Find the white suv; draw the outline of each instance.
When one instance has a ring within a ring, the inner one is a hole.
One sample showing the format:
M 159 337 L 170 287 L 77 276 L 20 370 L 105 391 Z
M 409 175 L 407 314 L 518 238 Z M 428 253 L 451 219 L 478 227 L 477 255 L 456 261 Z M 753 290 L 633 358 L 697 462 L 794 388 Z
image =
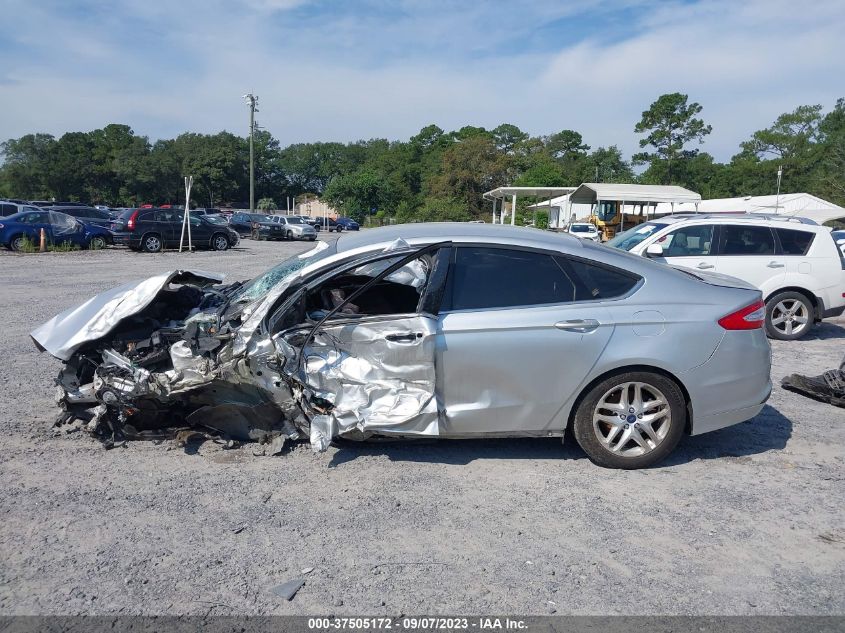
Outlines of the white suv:
M 692 269 L 729 275 L 750 283 L 761 289 L 766 306 L 766 329 L 770 337 L 783 340 L 798 339 L 807 334 L 814 323 L 822 319 L 841 315 L 845 310 L 845 259 L 833 239 L 830 229 L 805 219 L 751 214 L 736 215 L 718 214 L 685 214 L 663 217 L 636 226 L 607 241 L 608 245 L 674 265 Z

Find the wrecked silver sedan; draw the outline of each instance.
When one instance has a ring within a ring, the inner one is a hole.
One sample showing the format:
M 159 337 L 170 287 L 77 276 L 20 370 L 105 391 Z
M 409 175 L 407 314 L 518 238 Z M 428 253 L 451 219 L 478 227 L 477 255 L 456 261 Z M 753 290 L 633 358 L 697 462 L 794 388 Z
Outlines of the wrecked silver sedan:
M 31 333 L 37 346 L 65 362 L 57 380 L 62 424 L 77 423 L 109 445 L 128 439 L 165 436 L 179 431 L 211 433 L 230 440 L 269 443 L 276 454 L 288 439 L 308 438 L 314 450 L 324 451 L 335 436 L 363 440 L 374 435 L 419 437 L 562 436 L 568 426 L 591 459 L 605 466 L 628 468 L 647 466 L 667 456 L 685 432 L 698 434 L 750 419 L 760 411 L 770 392 L 768 343 L 763 331 L 759 291 L 731 278 L 682 272 L 569 236 L 519 228 L 470 224 L 425 224 L 391 227 L 346 235 L 283 262 L 247 283 L 222 284 L 222 276 L 198 271 L 176 271 L 115 288 L 55 317 Z

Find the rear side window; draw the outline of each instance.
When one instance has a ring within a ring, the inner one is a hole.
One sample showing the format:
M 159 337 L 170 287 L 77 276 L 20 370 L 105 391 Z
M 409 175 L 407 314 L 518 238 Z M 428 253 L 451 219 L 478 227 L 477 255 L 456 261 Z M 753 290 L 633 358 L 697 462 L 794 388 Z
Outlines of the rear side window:
M 574 301 L 575 297 L 575 286 L 551 255 L 535 252 L 502 248 L 476 247 L 458 247 L 444 301 L 444 310 L 472 310 L 548 304 Z
M 786 255 L 796 255 L 801 256 L 806 255 L 813 241 L 815 234 L 811 232 L 798 230 L 777 228 L 775 229 L 781 248 L 781 252 Z
M 755 255 L 771 255 L 775 254 L 774 235 L 768 227 L 743 225 L 733 225 L 727 224 L 722 226 L 722 244 L 721 255 L 730 256 Z
M 619 270 L 574 259 L 560 257 L 556 259 L 566 271 L 567 267 L 573 272 L 571 276 L 576 284 L 576 301 L 582 301 L 616 298 L 626 294 L 637 284 L 640 278 L 634 275 Z

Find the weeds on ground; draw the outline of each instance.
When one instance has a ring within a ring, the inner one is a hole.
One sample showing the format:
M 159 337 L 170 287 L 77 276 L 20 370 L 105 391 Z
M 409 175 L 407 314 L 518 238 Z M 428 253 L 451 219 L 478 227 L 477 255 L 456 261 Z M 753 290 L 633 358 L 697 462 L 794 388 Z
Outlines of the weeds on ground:
M 33 241 L 28 238 L 23 238 L 21 245 L 18 252 L 25 253 L 33 253 L 38 252 L 39 248 L 37 244 Z
M 20 248 L 16 252 L 27 254 L 37 253 L 40 252 L 40 244 L 34 240 L 24 237 L 21 242 Z M 69 252 L 81 250 L 79 246 L 67 241 L 57 244 L 47 244 L 47 251 L 52 252 Z M 92 244 L 89 248 L 92 250 L 97 250 L 99 248 Z
M 48 250 L 52 252 L 68 252 L 80 250 L 80 246 L 70 243 L 72 242 L 64 242 L 48 246 Z

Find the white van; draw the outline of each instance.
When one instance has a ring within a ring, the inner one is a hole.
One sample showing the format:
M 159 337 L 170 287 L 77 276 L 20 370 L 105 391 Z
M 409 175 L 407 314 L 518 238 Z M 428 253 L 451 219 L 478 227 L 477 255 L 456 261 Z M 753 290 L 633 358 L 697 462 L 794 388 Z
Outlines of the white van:
M 753 214 L 732 215 L 724 214 L 680 214 L 653 220 L 633 227 L 608 241 L 607 245 L 677 266 L 729 275 L 750 283 L 761 289 L 766 305 L 766 329 L 770 337 L 783 340 L 798 339 L 808 334 L 815 322 L 845 313 L 845 258 L 834 241 L 830 229 L 805 219 Z

